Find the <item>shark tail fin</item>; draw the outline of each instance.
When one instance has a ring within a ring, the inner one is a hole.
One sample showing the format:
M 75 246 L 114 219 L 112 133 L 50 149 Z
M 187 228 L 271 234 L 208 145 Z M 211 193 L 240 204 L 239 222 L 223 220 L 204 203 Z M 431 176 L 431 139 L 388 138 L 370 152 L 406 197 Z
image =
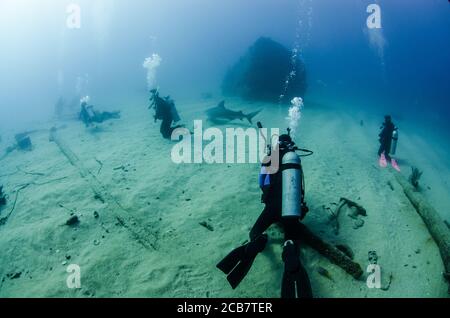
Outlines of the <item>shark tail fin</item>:
M 252 119 L 262 111 L 263 110 L 258 110 L 258 111 L 250 113 L 250 114 L 245 115 L 245 117 L 249 122 L 250 124 L 254 124 L 252 123 Z

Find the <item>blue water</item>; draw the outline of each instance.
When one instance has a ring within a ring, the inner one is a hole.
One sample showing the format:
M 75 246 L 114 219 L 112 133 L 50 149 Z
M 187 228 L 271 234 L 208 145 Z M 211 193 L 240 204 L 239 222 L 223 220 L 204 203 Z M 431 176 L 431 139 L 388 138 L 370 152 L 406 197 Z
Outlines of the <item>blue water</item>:
M 81 7 L 81 29 L 66 28 L 66 7 L 73 1 L 60 1 L 2 0 L 0 7 L 0 40 L 2 44 L 0 55 L 0 101 L 0 125 L 11 125 L 11 117 L 15 122 L 45 119 L 52 114 L 54 103 L 59 96 L 74 94 L 77 78 L 88 74 L 89 81 L 83 90 L 98 101 L 145 93 L 145 72 L 142 67 L 143 59 L 157 52 L 164 60 L 158 72 L 158 84 L 177 99 L 196 98 L 201 92 L 219 92 L 220 82 L 228 67 L 234 63 L 259 36 L 268 36 L 290 48 L 294 48 L 297 36 L 308 71 L 309 96 L 321 95 L 346 103 L 363 104 L 367 107 L 405 114 L 428 115 L 436 120 L 447 119 L 449 114 L 448 103 L 450 96 L 450 4 L 444 0 L 383 1 L 365 0 L 328 1 L 324 0 L 246 0 L 211 1 L 203 0 L 140 1 L 132 3 L 122 0 L 100 1 L 81 0 L 76 2 Z M 368 5 L 376 2 L 381 6 L 383 53 L 382 58 L 377 48 L 370 44 L 366 22 Z

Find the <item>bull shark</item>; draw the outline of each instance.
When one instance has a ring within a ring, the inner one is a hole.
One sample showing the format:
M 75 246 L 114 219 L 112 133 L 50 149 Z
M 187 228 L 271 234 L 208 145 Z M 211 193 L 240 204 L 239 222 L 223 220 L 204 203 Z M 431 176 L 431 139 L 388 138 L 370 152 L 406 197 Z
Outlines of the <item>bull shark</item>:
M 222 101 L 215 107 L 207 110 L 206 112 L 208 119 L 214 122 L 227 122 L 232 121 L 236 119 L 243 120 L 244 118 L 248 120 L 251 125 L 252 123 L 252 119 L 261 112 L 261 110 L 247 114 L 245 114 L 241 111 L 234 111 L 230 110 L 225 107 L 225 101 Z

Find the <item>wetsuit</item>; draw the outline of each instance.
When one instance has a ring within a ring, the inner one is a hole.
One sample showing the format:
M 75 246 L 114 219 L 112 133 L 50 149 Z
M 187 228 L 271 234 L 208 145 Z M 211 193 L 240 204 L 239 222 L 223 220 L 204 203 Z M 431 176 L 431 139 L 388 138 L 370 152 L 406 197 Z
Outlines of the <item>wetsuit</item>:
M 173 131 L 181 126 L 172 127 L 172 122 L 180 120 L 176 112 L 175 107 L 172 101 L 167 98 L 165 100 L 157 95 L 153 96 L 153 102 L 155 106 L 156 112 L 154 116 L 155 120 L 162 120 L 160 128 L 160 133 L 162 134 L 163 138 L 170 139 Z
M 261 201 L 266 205 L 250 232 L 250 239 L 252 240 L 262 234 L 274 223 L 281 223 L 281 224 L 285 230 L 285 240 L 296 240 L 299 238 L 294 234 L 299 233 L 295 229 L 299 221 L 298 219 L 284 218 L 282 216 L 282 168 L 280 168 L 278 172 L 274 174 L 264 174 L 265 166 L 271 163 L 262 165 L 262 172 L 260 175 L 260 186 L 263 192 Z M 302 201 L 303 216 L 307 213 L 308 209 Z M 281 150 L 279 163 L 284 154 Z
M 93 106 L 89 106 L 85 103 L 82 103 L 81 107 L 80 118 L 87 127 L 93 123 L 101 123 L 107 120 L 112 119 L 116 119 L 120 118 L 120 112 L 98 112 L 93 109 Z
M 385 156 L 387 160 L 391 160 L 391 158 L 389 154 L 391 150 L 391 146 L 393 133 L 395 129 L 395 125 L 390 121 L 385 121 L 383 124 L 381 133 L 379 134 L 379 138 L 380 146 L 378 152 L 378 156 L 380 156 L 384 152 Z
M 299 238 L 301 224 L 299 218 L 282 218 L 282 166 L 276 174 L 265 174 L 265 165 L 263 164 L 259 178 L 261 188 L 263 192 L 262 197 L 262 202 L 266 205 L 250 232 L 250 241 L 256 241 L 273 223 L 280 223 L 284 231 L 284 241 L 287 242 L 291 241 L 295 244 L 284 246 L 282 258 L 285 263 L 285 271 L 283 275 L 282 286 L 282 297 L 291 298 L 299 297 L 300 298 L 312 298 L 312 291 L 309 279 L 307 273 L 300 260 L 299 249 Z M 308 211 L 306 204 L 302 201 L 302 219 Z M 280 163 L 282 158 L 285 153 L 280 150 Z M 287 281 L 294 280 L 298 283 L 293 284 Z M 296 284 L 300 284 L 296 288 Z

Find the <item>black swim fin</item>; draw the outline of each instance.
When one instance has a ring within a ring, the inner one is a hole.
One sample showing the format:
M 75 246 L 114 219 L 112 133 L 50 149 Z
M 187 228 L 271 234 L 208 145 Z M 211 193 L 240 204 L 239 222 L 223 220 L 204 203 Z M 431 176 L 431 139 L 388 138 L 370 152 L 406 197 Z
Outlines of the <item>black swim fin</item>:
M 234 290 L 237 287 L 249 271 L 258 253 L 262 252 L 264 249 L 268 240 L 267 234 L 263 234 L 254 240 L 246 244 L 235 249 L 228 254 L 222 261 L 217 264 L 217 267 L 227 275 L 227 279 Z
M 285 264 L 285 269 L 283 274 L 281 290 L 281 298 L 312 298 L 312 292 L 309 278 L 306 271 L 301 263 L 300 259 L 299 250 L 297 246 L 291 241 L 286 241 L 284 248 L 282 257 Z

